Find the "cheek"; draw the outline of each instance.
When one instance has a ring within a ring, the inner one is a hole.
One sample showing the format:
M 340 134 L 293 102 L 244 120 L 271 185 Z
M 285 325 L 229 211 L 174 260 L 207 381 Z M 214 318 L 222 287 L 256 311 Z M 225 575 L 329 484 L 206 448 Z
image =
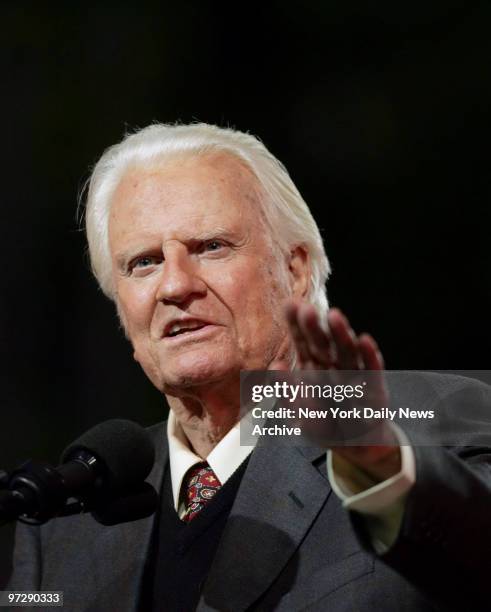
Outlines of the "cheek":
M 261 339 L 265 342 L 274 341 L 274 336 L 282 330 L 286 329 L 286 320 L 284 314 L 285 302 L 289 295 L 288 289 L 283 282 L 276 265 L 270 262 L 265 262 L 264 266 L 242 277 L 240 283 L 236 283 L 235 303 L 236 305 L 235 317 L 242 344 L 256 343 Z
M 260 313 L 269 318 L 272 314 L 276 315 L 277 312 L 283 312 L 284 302 L 288 298 L 289 292 L 288 287 L 285 285 L 283 277 L 276 262 L 266 261 L 264 264 L 250 280 L 251 296 Z
M 132 340 L 135 333 L 140 333 L 149 328 L 152 317 L 153 309 L 153 303 L 152 294 L 147 287 L 131 287 L 131 289 L 123 285 L 118 290 L 118 309 L 126 329 Z

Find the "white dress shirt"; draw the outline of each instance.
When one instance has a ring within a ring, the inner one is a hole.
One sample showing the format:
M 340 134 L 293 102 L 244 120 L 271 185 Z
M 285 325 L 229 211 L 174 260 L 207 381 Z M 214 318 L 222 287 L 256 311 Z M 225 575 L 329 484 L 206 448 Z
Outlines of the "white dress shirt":
M 188 470 L 194 465 L 205 460 L 191 450 L 189 443 L 182 428 L 176 418 L 172 410 L 169 410 L 167 432 L 169 447 L 169 457 L 174 506 L 180 517 L 185 514 L 185 503 L 179 499 L 183 479 Z M 206 460 L 223 486 L 225 483 L 252 451 L 254 446 L 240 446 L 240 423 L 237 423 L 213 449 Z
M 414 452 L 404 432 L 395 423 L 390 423 L 399 443 L 401 452 L 401 469 L 398 473 L 384 481 L 376 482 L 355 466 L 337 455 L 335 460 L 332 452 L 328 451 L 327 466 L 329 480 L 333 490 L 342 501 L 344 507 L 348 510 L 355 511 L 365 516 L 365 524 L 370 537 L 373 548 L 379 554 L 386 552 L 395 541 L 399 532 L 403 517 L 406 497 L 416 480 L 416 470 Z

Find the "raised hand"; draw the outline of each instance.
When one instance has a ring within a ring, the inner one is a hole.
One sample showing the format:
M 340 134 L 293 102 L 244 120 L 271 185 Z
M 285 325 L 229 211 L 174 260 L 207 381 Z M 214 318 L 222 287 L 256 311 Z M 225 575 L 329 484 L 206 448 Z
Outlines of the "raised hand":
M 311 304 L 296 301 L 288 304 L 286 314 L 297 355 L 296 369 L 305 370 L 331 370 L 333 375 L 338 371 L 352 371 L 351 377 L 358 380 L 362 371 L 379 372 L 379 377 L 371 374 L 369 397 L 365 397 L 367 404 L 376 408 L 388 405 L 389 398 L 383 374 L 384 360 L 376 342 L 369 334 L 356 335 L 347 318 L 339 309 L 332 308 L 327 315 L 327 328 L 321 324 L 317 311 Z M 400 470 L 400 454 L 395 435 L 387 422 L 381 422 L 377 437 L 381 444 L 366 446 L 337 446 L 331 449 L 336 453 L 351 462 L 377 480 L 384 480 Z M 277 362 L 271 365 L 271 369 L 288 369 L 284 363 Z M 343 376 L 343 383 L 350 382 Z
M 334 308 L 330 309 L 327 315 L 328 330 L 324 329 L 319 320 L 319 316 L 313 305 L 303 302 L 290 302 L 287 307 L 287 319 L 289 323 L 291 333 L 296 345 L 300 369 L 311 369 L 370 370 L 375 371 L 384 369 L 383 358 L 374 339 L 368 334 L 363 334 L 357 337 L 345 315 L 338 309 Z

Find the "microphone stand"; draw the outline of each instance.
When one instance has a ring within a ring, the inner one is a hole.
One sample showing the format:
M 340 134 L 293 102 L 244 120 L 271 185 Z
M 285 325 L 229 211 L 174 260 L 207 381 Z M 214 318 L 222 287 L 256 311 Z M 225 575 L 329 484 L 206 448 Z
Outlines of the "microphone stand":
M 62 474 L 49 464 L 45 462 L 28 461 L 10 473 L 0 470 L 0 527 L 12 521 L 17 521 L 30 525 L 41 525 L 53 518 L 70 516 L 90 512 L 95 520 L 104 525 L 112 525 L 148 517 L 156 511 L 159 499 L 157 492 L 148 482 L 142 482 L 124 490 L 104 490 L 96 486 L 92 491 L 83 488 L 72 496 L 70 490 L 65 485 Z M 65 464 L 65 475 L 71 468 Z
M 42 524 L 58 514 L 59 508 L 64 506 L 66 498 L 62 477 L 49 463 L 45 462 L 28 461 L 10 473 L 0 470 L 0 526 L 17 519 L 30 524 Z

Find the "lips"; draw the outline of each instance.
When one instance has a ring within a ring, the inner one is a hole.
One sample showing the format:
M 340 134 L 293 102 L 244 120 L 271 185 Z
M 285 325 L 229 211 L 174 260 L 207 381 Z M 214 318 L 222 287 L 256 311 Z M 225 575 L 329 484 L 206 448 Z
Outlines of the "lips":
M 163 335 L 164 338 L 172 338 L 195 332 L 209 325 L 209 322 L 201 319 L 193 318 L 183 318 L 179 319 L 174 319 L 170 321 L 165 325 Z

